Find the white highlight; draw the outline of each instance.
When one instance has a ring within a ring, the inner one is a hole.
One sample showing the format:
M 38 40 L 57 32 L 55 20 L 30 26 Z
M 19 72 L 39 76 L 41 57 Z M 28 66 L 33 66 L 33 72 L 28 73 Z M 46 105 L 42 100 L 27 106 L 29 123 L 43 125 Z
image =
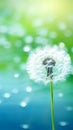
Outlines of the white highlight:
M 27 106 L 27 102 L 23 101 L 20 103 L 21 108 L 22 107 L 26 107 Z
M 59 97 L 63 97 L 63 93 L 59 93 L 58 96 Z
M 19 78 L 19 74 L 17 73 L 15 73 L 14 76 L 14 78 Z
M 26 87 L 26 92 L 30 93 L 31 91 L 32 93 L 32 88 L 29 86 Z
M 29 52 L 31 50 L 30 46 L 24 46 L 23 51 L 25 52 Z
M 23 124 L 20 126 L 24 129 L 28 129 L 29 127 L 29 125 L 27 124 Z
M 61 121 L 60 123 L 59 121 L 59 125 L 63 127 L 67 126 L 69 124 L 65 121 Z
M 64 42 L 60 42 L 59 46 L 62 48 L 66 47 L 65 46 Z
M 10 96 L 10 93 L 4 93 L 3 97 L 6 98 L 10 98 L 11 94 Z

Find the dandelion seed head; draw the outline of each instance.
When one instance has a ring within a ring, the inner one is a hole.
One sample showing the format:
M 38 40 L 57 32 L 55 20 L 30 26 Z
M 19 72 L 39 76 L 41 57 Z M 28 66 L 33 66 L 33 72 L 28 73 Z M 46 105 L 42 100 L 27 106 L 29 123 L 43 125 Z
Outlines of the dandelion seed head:
M 47 73 L 47 78 L 49 75 L 51 79 L 52 78 L 53 68 L 54 65 L 55 67 L 55 61 L 51 58 L 46 58 L 43 62 L 44 67 L 45 66 Z
M 27 63 L 27 68 L 26 66 L 27 71 L 30 76 L 30 78 L 37 82 L 40 82 L 41 81 L 45 83 L 45 84 L 49 82 L 50 82 L 50 80 L 49 75 L 47 78 L 46 74 L 46 70 L 44 66 L 45 62 L 47 63 L 45 64 L 49 66 L 47 67 L 53 67 L 53 72 L 51 73 L 53 76 L 53 81 L 56 82 L 59 80 L 63 80 L 67 77 L 65 76 L 70 73 L 71 65 L 71 60 L 69 54 L 68 54 L 66 49 L 64 48 L 62 48 L 59 46 L 54 45 L 56 46 L 47 46 L 42 48 L 38 48 L 33 51 L 32 52 L 29 56 Z

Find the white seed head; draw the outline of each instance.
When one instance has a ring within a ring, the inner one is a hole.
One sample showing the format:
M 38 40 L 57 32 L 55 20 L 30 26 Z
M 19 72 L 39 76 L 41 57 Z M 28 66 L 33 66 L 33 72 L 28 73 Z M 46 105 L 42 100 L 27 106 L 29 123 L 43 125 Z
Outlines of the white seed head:
M 42 48 L 38 48 L 33 51 L 29 56 L 27 63 L 27 68 L 26 66 L 27 71 L 30 76 L 30 78 L 37 82 L 41 81 L 45 83 L 45 84 L 49 82 L 50 82 L 50 76 L 53 77 L 53 82 L 57 82 L 59 80 L 63 80 L 67 77 L 65 76 L 69 74 L 71 70 L 70 71 L 71 67 L 71 60 L 69 54 L 67 52 L 66 48 L 61 48 L 60 46 L 56 46 L 56 45 L 54 46 L 47 46 Z M 47 72 L 46 68 L 47 69 L 48 69 L 48 75 L 46 74 Z M 50 70 L 52 71 L 49 72 L 49 70 Z

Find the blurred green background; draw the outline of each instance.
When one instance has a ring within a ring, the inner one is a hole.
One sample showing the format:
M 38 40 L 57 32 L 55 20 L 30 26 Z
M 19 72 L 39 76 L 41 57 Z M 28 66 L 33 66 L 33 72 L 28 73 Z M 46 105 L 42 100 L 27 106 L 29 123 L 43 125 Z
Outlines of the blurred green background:
M 48 44 L 59 44 L 63 42 L 66 46 L 71 57 L 72 61 L 73 61 L 73 18 L 73 1 L 71 0 L 59 0 L 61 1 L 55 0 L 54 1 L 48 0 L 42 0 L 38 1 L 34 0 L 32 1 L 28 0 L 28 1 L 23 0 L 19 1 L 6 0 L 2 1 L 4 0 L 0 1 L 0 69 L 19 69 L 23 68 L 21 66 L 26 62 L 30 51 L 39 46 L 42 46 Z

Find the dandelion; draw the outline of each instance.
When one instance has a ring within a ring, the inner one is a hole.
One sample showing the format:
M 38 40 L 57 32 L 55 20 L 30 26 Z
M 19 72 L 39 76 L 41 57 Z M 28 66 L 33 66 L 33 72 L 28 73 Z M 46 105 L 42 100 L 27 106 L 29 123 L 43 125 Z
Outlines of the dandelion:
M 51 74 L 53 78 L 53 82 L 57 82 L 59 80 L 65 80 L 67 75 L 70 73 L 71 65 L 70 67 L 71 62 L 69 54 L 68 54 L 66 49 L 65 47 L 61 48 L 62 47 L 58 46 L 54 45 L 56 46 L 51 47 L 53 46 L 47 46 L 42 48 L 38 48 L 33 51 L 29 56 L 27 63 L 27 71 L 29 74 L 31 79 L 32 79 L 37 82 L 41 82 L 40 81 L 45 83 L 46 84 L 50 82 L 50 76 Z M 46 73 L 50 73 L 47 75 L 46 77 Z M 49 71 L 50 71 L 52 72 L 47 72 Z M 47 71 L 46 70 L 47 68 Z
M 46 84 L 50 83 L 50 87 L 51 99 L 51 105 L 52 121 L 52 130 L 55 130 L 54 121 L 54 107 L 53 92 L 53 81 L 54 83 L 60 80 L 65 80 L 67 75 L 70 73 L 71 66 L 71 62 L 69 54 L 68 54 L 66 49 L 64 46 L 63 48 L 59 46 L 55 46 L 57 45 L 53 46 L 47 46 L 42 48 L 38 48 L 33 51 L 30 55 L 27 62 L 27 71 L 30 76 L 30 79 L 32 79 L 36 82 L 42 82 Z

